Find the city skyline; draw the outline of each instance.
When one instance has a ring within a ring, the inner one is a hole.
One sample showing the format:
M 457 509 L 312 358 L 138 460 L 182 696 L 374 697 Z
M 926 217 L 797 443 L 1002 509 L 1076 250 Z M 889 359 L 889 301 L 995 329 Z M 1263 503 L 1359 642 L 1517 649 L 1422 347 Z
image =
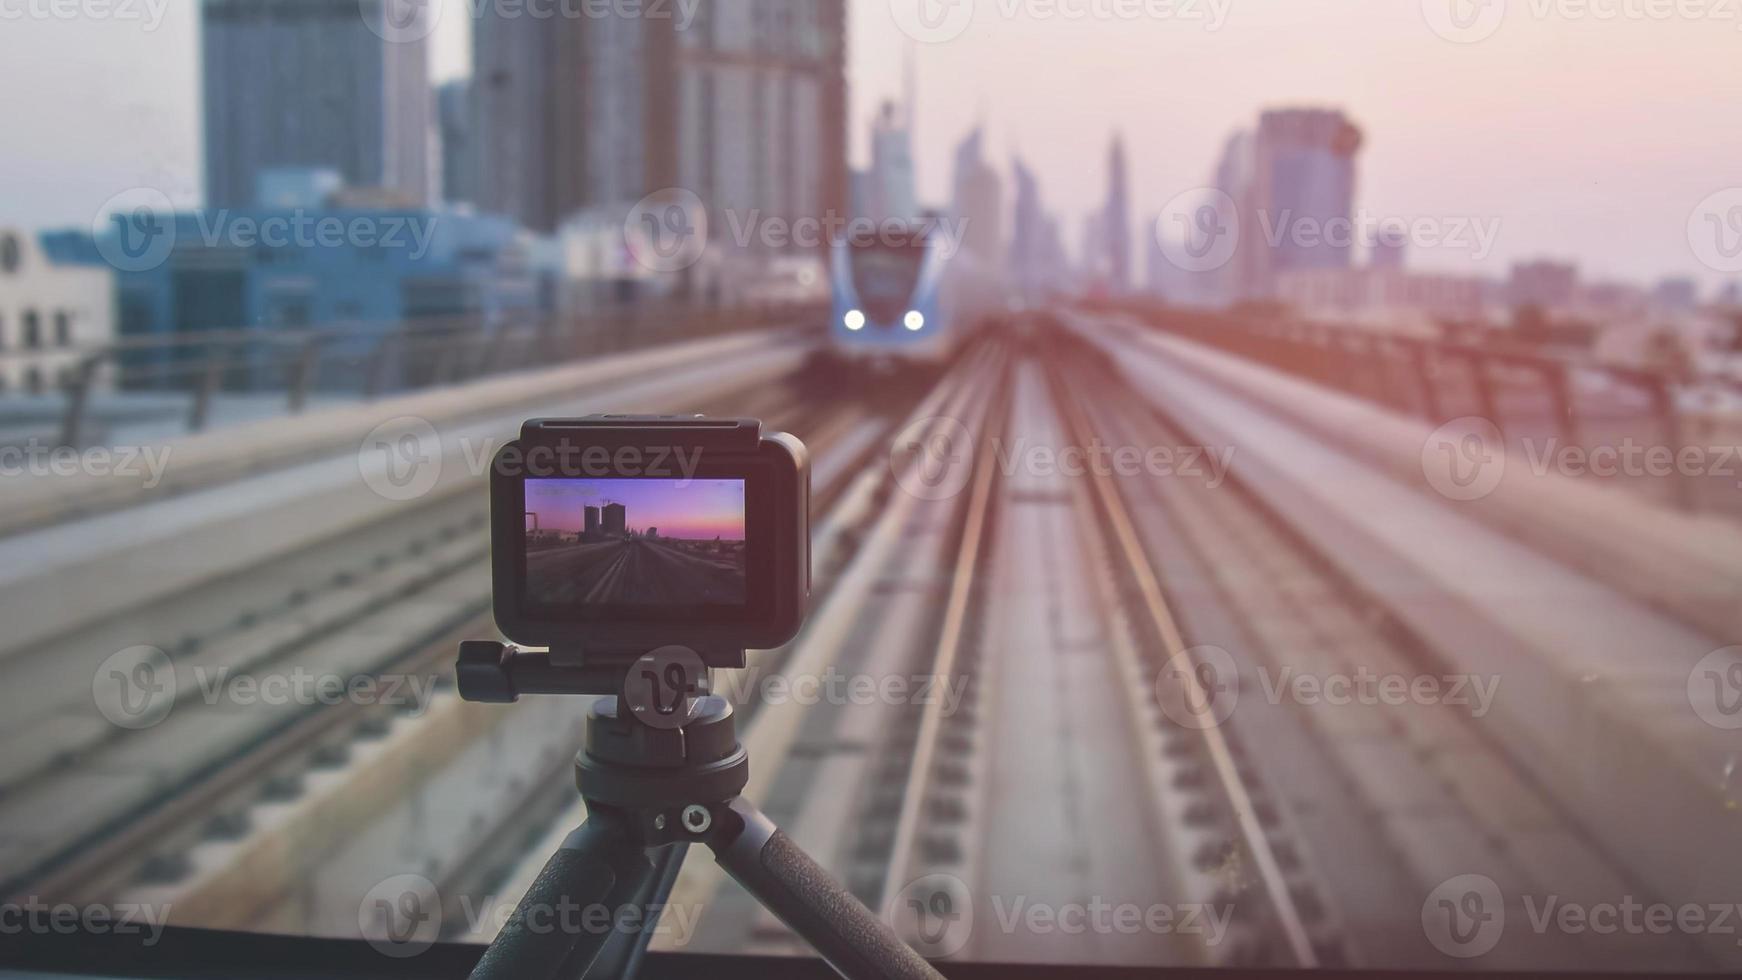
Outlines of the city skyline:
M 914 50 L 920 82 L 915 169 L 924 202 L 948 202 L 954 141 L 984 119 L 991 163 L 1006 175 L 1017 152 L 1038 176 L 1050 207 L 1069 228 L 1105 201 L 1102 181 L 1084 179 L 1115 130 L 1124 134 L 1131 163 L 1134 238 L 1150 236 L 1149 218 L 1176 192 L 1207 185 L 1226 136 L 1266 108 L 1308 105 L 1340 109 L 1361 122 L 1372 140 L 1364 155 L 1360 206 L 1382 216 L 1498 217 L 1502 230 L 1493 252 L 1483 258 L 1412 247 L 1410 266 L 1496 276 L 1518 261 L 1551 257 L 1578 263 L 1585 277 L 1650 283 L 1666 277 L 1695 276 L 1708 294 L 1733 279 L 1702 264 L 1687 243 L 1687 222 L 1704 198 L 1731 185 L 1724 162 L 1742 156 L 1742 136 L 1724 125 L 1723 92 L 1698 83 L 1735 33 L 1718 24 L 1677 21 L 1622 23 L 1516 18 L 1483 43 L 1459 44 L 1433 34 L 1417 5 L 1366 4 L 1245 4 L 1217 31 L 1180 23 L 1063 23 L 986 11 L 960 36 L 941 44 L 916 43 L 901 32 L 884 3 L 852 3 L 849 12 L 850 160 L 862 167 L 872 108 L 901 91 L 903 52 Z M 170 9 L 155 32 L 116 21 L 15 25 L 0 42 L 0 54 L 62 95 L 11 107 L 18 139 L 0 155 L 0 176 L 33 192 L 14 204 L 16 218 L 32 228 L 82 225 L 118 190 L 151 185 L 185 206 L 202 200 L 197 6 Z M 439 81 L 464 72 L 465 18 L 444 17 L 431 41 L 431 74 Z M 74 103 L 89 122 L 70 131 L 63 121 Z
M 541 479 L 526 482 L 525 508 L 528 514 L 537 514 L 539 530 L 578 534 L 588 528 L 586 510 L 617 504 L 624 506 L 626 529 L 643 532 L 656 527 L 661 538 L 684 540 L 713 540 L 740 541 L 745 539 L 745 483 L 741 480 L 671 480 L 613 479 L 589 480 Z

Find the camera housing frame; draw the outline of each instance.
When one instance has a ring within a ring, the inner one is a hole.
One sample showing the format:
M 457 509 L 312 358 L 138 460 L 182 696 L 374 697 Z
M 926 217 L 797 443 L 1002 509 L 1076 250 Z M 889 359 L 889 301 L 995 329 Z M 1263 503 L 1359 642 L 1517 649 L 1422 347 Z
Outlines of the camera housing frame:
M 763 433 L 760 420 L 689 416 L 595 415 L 581 418 L 528 420 L 518 439 L 502 447 L 493 459 L 490 476 L 493 610 L 498 629 L 513 644 L 549 648 L 553 665 L 582 666 L 631 661 L 659 647 L 675 645 L 691 648 L 708 668 L 745 667 L 745 650 L 778 648 L 796 635 L 807 611 L 810 586 L 809 520 L 810 470 L 808 451 L 800 440 L 786 433 Z M 656 479 L 744 480 L 746 601 L 742 606 L 646 607 L 621 605 L 555 606 L 532 603 L 527 587 L 525 483 L 530 479 Z

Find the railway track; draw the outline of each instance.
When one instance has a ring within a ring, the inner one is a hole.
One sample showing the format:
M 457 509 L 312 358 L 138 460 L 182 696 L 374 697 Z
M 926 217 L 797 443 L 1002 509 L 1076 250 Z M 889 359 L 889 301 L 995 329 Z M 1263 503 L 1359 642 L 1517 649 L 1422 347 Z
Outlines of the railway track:
M 1514 747 L 1482 723 L 1481 706 L 1455 697 L 1406 701 L 1353 699 L 1345 703 L 1302 695 L 1289 677 L 1327 683 L 1363 676 L 1481 686 L 1499 683 L 1446 660 L 1390 610 L 1386 600 L 1353 582 L 1243 481 L 1237 452 L 1220 485 L 1185 475 L 1097 475 L 1092 481 L 1133 569 L 1141 556 L 1155 574 L 1135 580 L 1144 603 L 1125 603 L 1155 621 L 1150 670 L 1186 685 L 1180 704 L 1205 706 L 1205 744 L 1223 791 L 1217 815 L 1234 823 L 1242 849 L 1264 846 L 1253 866 L 1267 900 L 1261 922 L 1232 954 L 1236 962 L 1407 967 L 1444 966 L 1449 960 L 1423 933 L 1423 901 L 1442 883 L 1479 868 L 1501 879 L 1511 894 L 1538 892 L 1597 902 L 1604 895 L 1653 894 L 1629 860 L 1586 833 L 1574 808 L 1533 779 Z M 1064 340 L 1052 362 L 1060 401 L 1074 400 L 1077 445 L 1096 437 L 1109 446 L 1192 448 L 1212 451 L 1088 348 Z M 1573 936 L 1513 934 L 1490 958 L 1498 965 L 1539 968 L 1578 962 L 1702 965 L 1706 958 L 1685 938 L 1609 942 L 1597 958 Z M 1176 713 L 1161 723 L 1176 755 L 1182 731 Z
M 27 844 L 33 860 L 7 863 L 13 871 L 0 892 L 96 900 L 130 888 L 173 892 L 205 871 L 187 857 L 206 842 L 245 839 L 253 830 L 248 814 L 258 804 L 295 799 L 316 772 L 343 770 L 354 745 L 383 739 L 407 706 L 356 703 L 249 705 L 247 710 L 212 710 L 205 678 L 255 678 L 299 669 L 344 679 L 399 678 L 422 683 L 425 696 L 446 686 L 454 639 L 490 630 L 485 504 L 449 495 L 424 501 L 383 527 L 314 547 L 287 562 L 300 574 L 286 577 L 281 566 L 259 571 L 250 607 L 162 646 L 172 653 L 178 675 L 200 667 L 201 684 L 180 683 L 169 719 L 145 731 L 125 731 L 92 712 L 87 673 L 82 698 L 38 700 L 39 713 L 77 718 L 80 731 L 49 741 L 57 755 L 24 766 L 15 758 L 0 800 L 0 826 L 34 832 Z M 787 385 L 720 396 L 716 403 L 809 433 L 822 444 L 852 430 L 841 407 L 817 412 L 813 398 Z M 392 552 L 346 560 L 372 535 Z M 247 919 L 246 901 L 225 906 L 220 917 Z M 44 658 L 9 664 L 65 673 Z M 183 628 L 172 608 L 157 611 L 154 621 Z

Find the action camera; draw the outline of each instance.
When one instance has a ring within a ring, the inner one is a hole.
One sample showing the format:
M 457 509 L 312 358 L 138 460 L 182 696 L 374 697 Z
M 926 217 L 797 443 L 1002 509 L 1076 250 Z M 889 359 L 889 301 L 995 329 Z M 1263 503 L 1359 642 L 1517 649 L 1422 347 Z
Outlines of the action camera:
M 517 645 L 549 648 L 553 663 L 571 666 L 632 660 L 658 648 L 677 644 L 694 650 L 708 667 L 743 667 L 745 650 L 776 648 L 793 638 L 803 621 L 809 594 L 809 461 L 803 442 L 785 433 L 765 433 L 756 419 L 603 415 L 581 418 L 532 420 L 494 457 L 491 480 L 494 615 L 503 636 Z

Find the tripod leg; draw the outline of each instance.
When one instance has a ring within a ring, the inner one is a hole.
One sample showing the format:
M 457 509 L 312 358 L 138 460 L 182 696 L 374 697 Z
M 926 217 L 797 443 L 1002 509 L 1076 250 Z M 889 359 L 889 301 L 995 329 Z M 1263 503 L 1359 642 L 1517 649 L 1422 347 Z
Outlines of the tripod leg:
M 658 924 L 659 917 L 668 901 L 683 861 L 688 844 L 677 843 L 649 852 L 653 862 L 653 872 L 647 877 L 644 888 L 633 898 L 633 903 L 643 914 L 634 931 L 627 928 L 614 931 L 610 939 L 590 964 L 571 962 L 564 975 L 594 978 L 627 978 L 636 976 Z
M 939 980 L 941 975 L 771 822 L 756 806 L 740 798 L 730 802 L 706 838 L 719 864 L 751 894 L 809 944 L 841 975 L 852 980 Z
M 618 913 L 652 891 L 657 868 L 615 815 L 600 810 L 592 813 L 553 855 L 470 975 L 473 980 L 535 980 L 582 976 L 615 933 Z M 610 908 L 612 922 L 603 925 L 596 911 Z

